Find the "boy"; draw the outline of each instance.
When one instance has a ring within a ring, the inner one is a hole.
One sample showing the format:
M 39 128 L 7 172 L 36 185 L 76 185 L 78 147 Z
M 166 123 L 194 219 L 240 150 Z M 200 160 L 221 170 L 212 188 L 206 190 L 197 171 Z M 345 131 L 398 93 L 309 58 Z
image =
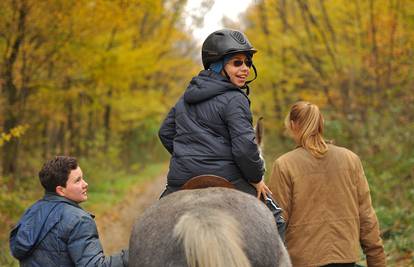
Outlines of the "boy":
M 88 185 L 84 179 L 82 171 L 74 157 L 58 156 L 44 164 L 39 174 L 40 181 L 46 192 L 44 197 L 29 208 L 11 232 L 10 237 L 10 247 L 13 256 L 19 260 L 21 266 L 124 266 L 128 266 L 128 251 L 124 250 L 118 254 L 111 256 L 105 256 L 100 241 L 93 215 L 83 210 L 78 204 L 87 200 L 87 193 Z

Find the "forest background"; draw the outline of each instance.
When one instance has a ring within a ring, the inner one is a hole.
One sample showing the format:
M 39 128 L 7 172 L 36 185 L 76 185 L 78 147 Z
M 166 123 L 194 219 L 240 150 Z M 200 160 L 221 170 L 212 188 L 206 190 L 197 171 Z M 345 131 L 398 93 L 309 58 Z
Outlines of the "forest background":
M 91 190 L 107 190 L 101 194 L 109 194 L 113 187 L 98 187 L 105 182 L 114 183 L 118 178 L 141 172 L 147 165 L 166 161 L 168 157 L 157 139 L 158 127 L 169 109 L 182 93 L 187 83 L 201 68 L 199 45 L 184 25 L 186 0 L 94 0 L 65 1 L 5 0 L 0 3 L 0 128 L 0 266 L 15 265 L 8 251 L 8 232 L 31 202 L 43 195 L 36 175 L 44 160 L 58 154 L 68 154 L 78 157 L 86 174 Z M 307 100 L 318 104 L 324 113 L 326 122 L 326 137 L 356 152 L 362 159 L 370 186 L 374 206 L 380 221 L 389 266 L 413 266 L 414 258 L 414 34 L 414 0 L 261 0 L 253 3 L 243 16 L 241 25 L 225 19 L 225 26 L 243 30 L 259 52 L 253 58 L 260 74 L 251 87 L 252 108 L 255 120 L 263 115 L 266 130 L 264 149 L 268 170 L 276 157 L 294 147 L 284 133 L 283 120 L 290 105 L 297 100 Z M 200 7 L 200 17 L 194 17 L 194 24 L 202 23 L 202 14 L 212 6 L 212 0 L 205 0 Z

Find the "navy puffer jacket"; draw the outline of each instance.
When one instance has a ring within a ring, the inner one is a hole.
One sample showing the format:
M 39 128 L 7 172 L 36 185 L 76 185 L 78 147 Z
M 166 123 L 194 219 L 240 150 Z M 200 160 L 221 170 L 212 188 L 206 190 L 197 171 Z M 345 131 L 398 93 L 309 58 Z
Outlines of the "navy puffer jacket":
M 44 197 L 29 208 L 15 227 L 11 232 L 10 237 L 10 248 L 13 256 L 20 261 L 20 266 L 40 267 L 49 266 L 59 266 L 63 267 L 76 266 L 94 266 L 119 267 L 128 265 L 128 251 L 123 251 L 115 256 L 104 256 L 103 250 L 100 242 L 95 222 L 92 215 L 83 210 L 78 204 L 63 197 L 51 193 L 47 193 Z
M 168 176 L 168 186 L 175 187 L 180 187 L 190 178 L 204 174 L 212 174 L 221 176 L 236 184 L 241 181 L 258 183 L 262 178 L 265 172 L 264 164 L 255 141 L 255 135 L 252 123 L 252 115 L 250 109 L 250 101 L 245 93 L 222 76 L 209 70 L 202 70 L 199 75 L 193 78 L 184 94 L 170 111 L 159 130 L 159 137 L 164 146 L 172 155 Z M 256 194 L 254 189 L 251 194 Z

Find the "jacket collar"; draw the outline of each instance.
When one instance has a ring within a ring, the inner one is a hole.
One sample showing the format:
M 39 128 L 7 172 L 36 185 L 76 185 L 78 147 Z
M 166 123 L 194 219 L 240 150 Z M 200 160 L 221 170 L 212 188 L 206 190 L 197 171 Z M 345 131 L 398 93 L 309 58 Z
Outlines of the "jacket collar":
M 53 192 L 45 192 L 45 194 L 43 198 L 43 200 L 53 202 L 64 202 L 76 207 L 78 207 L 80 208 L 79 204 L 71 200 L 64 197 L 60 196 L 57 194 Z
M 83 210 L 81 206 L 77 203 L 76 202 L 61 196 L 53 192 L 45 192 L 45 195 L 44 195 L 42 200 L 46 201 L 55 202 L 63 202 Z M 95 218 L 95 215 L 87 211 L 84 212 L 86 212 L 94 218 Z
M 234 90 L 239 92 L 245 96 L 248 100 L 246 93 L 236 86 L 230 82 L 228 79 L 221 75 L 209 70 L 203 70 L 197 76 L 192 79 L 183 96 L 186 103 L 193 104 L 199 103 L 214 97 L 225 93 L 230 90 Z
M 77 203 L 71 200 L 61 196 L 53 192 L 45 192 L 45 194 L 42 200 L 52 202 L 63 202 L 78 208 L 83 210 L 83 208 Z M 91 213 L 86 211 L 92 218 L 95 218 L 95 215 Z

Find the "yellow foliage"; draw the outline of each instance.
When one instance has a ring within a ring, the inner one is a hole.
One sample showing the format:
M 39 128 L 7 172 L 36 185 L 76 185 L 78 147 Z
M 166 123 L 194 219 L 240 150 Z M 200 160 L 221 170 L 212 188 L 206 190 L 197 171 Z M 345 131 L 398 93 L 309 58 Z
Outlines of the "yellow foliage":
M 348 113 L 358 113 L 369 107 L 381 109 L 390 97 L 390 91 L 394 92 L 393 96 L 402 93 L 407 100 L 409 95 L 396 88 L 405 87 L 410 75 L 407 70 L 412 68 L 410 57 L 414 40 L 413 22 L 409 17 L 413 15 L 414 2 L 390 1 L 385 0 L 375 1 L 370 6 L 370 1 L 357 1 L 351 2 L 343 0 L 331 1 L 287 1 L 265 0 L 257 3 L 248 10 L 246 32 L 250 40 L 258 51 L 254 58 L 259 74 L 258 78 L 252 85 L 253 99 L 260 103 L 252 103 L 256 113 L 264 113 L 273 118 L 282 118 L 287 107 L 297 100 L 307 100 Z
M 0 136 L 0 147 L 5 143 L 10 141 L 13 138 L 19 138 L 25 134 L 29 127 L 30 126 L 26 124 L 24 125 L 20 125 L 11 129 L 8 133 L 1 133 Z
M 123 139 L 118 142 L 117 138 L 130 131 L 143 136 L 152 136 L 154 128 L 142 133 L 137 130 L 149 120 L 153 125 L 157 124 L 184 89 L 191 76 L 196 74 L 199 65 L 194 60 L 195 43 L 189 34 L 181 28 L 185 0 L 167 0 L 97 1 L 81 0 L 73 2 L 69 1 L 0 1 L 0 54 L 10 58 L 0 61 L 0 78 L 1 86 L 6 85 L 5 80 L 10 81 L 0 92 L 1 125 L 10 124 L 13 129 L 3 134 L 0 138 L 1 145 L 12 138 L 20 138 L 20 142 L 15 146 L 21 146 L 38 156 L 56 153 L 74 153 L 82 155 L 93 149 L 99 150 L 110 145 L 114 146 L 114 151 L 119 151 L 120 141 L 131 141 Z M 13 155 L 19 148 L 4 145 L 2 149 L 10 149 L 10 161 L 17 161 Z M 26 129 L 18 125 L 31 125 L 30 135 L 23 136 Z M 25 27 L 19 27 L 19 19 L 23 19 Z M 12 53 L 14 41 L 19 48 Z M 18 15 L 25 14 L 24 18 Z M 109 142 L 112 137 L 115 141 Z

